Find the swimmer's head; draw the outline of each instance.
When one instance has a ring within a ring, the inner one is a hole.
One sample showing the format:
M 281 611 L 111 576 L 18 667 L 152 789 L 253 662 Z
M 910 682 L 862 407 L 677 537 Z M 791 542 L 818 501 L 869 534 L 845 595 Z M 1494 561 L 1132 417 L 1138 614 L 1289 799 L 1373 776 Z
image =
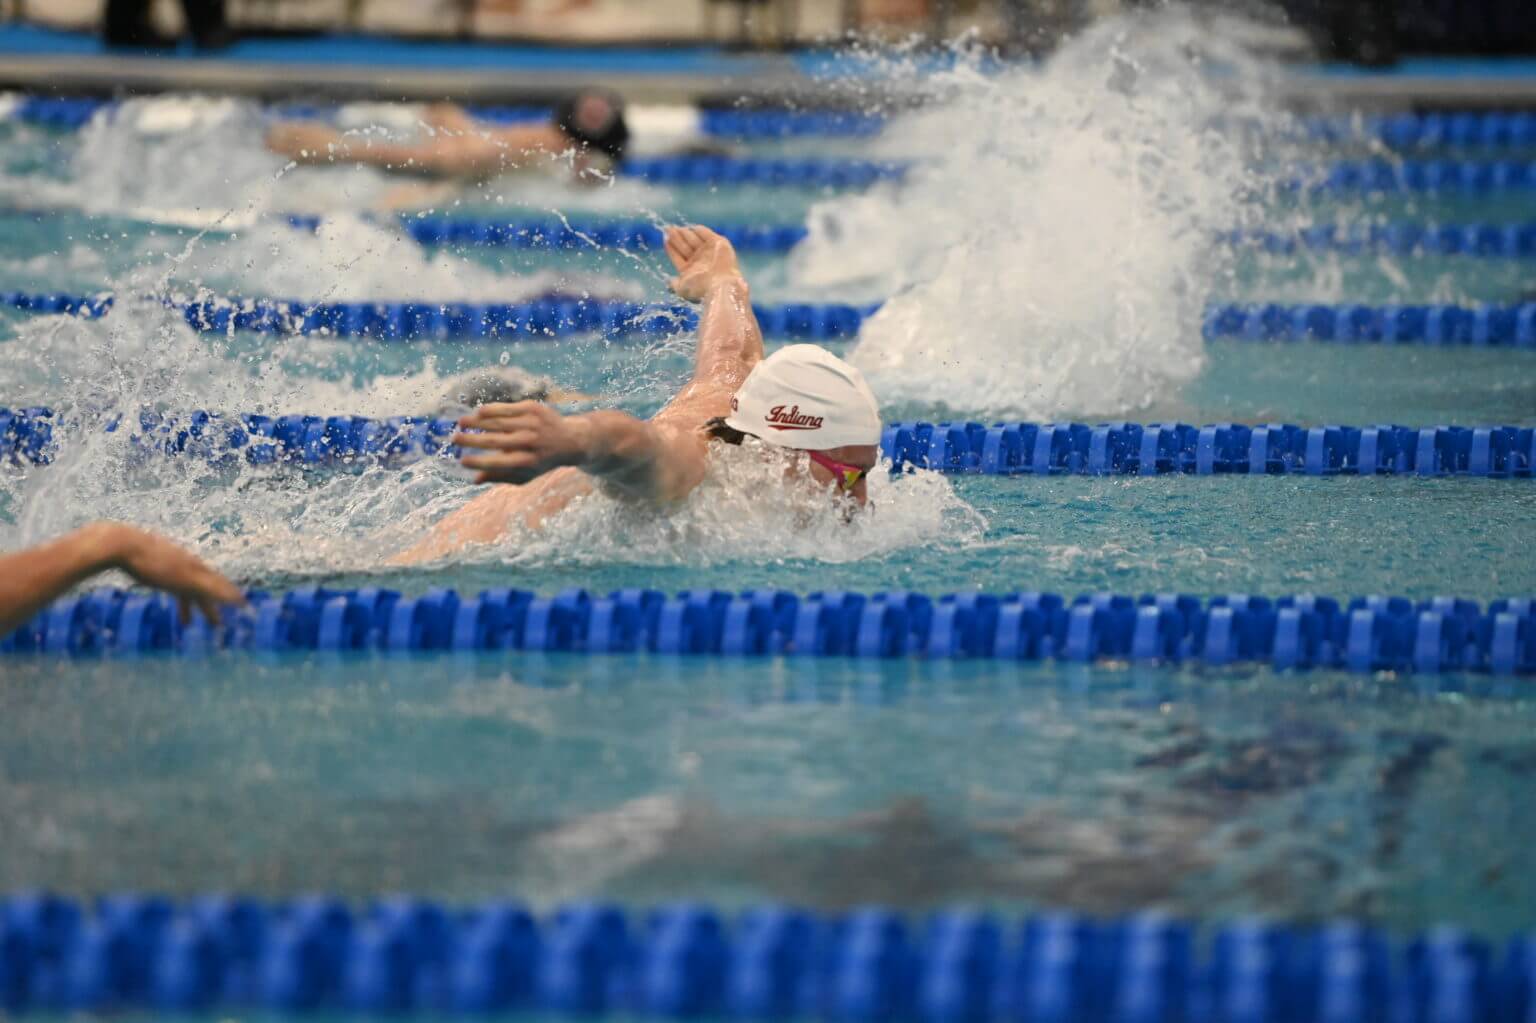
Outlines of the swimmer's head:
M 546 377 L 539 377 L 515 367 L 499 367 L 468 372 L 453 379 L 442 399 L 431 413 L 440 418 L 455 418 L 483 405 L 495 403 L 512 403 L 530 400 L 543 401 L 562 400 L 563 394 L 557 395 L 552 381 Z
M 554 109 L 553 122 L 558 129 L 580 147 L 595 150 L 604 154 L 616 163 L 622 161 L 629 142 L 629 132 L 624 114 L 623 100 L 614 93 L 598 90 L 586 90 L 561 101 Z
M 808 452 L 811 458 L 813 476 L 864 500 L 863 476 L 878 463 L 881 426 L 877 400 L 858 369 L 817 345 L 799 344 L 784 347 L 756 365 L 733 397 L 731 414 L 711 424 L 712 435 L 728 440 L 747 434 L 773 446 Z

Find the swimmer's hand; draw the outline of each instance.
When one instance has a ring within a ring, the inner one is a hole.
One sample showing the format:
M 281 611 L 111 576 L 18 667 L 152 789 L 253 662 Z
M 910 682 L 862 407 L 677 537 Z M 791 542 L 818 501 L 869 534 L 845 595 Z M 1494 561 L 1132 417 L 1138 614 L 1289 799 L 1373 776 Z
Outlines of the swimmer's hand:
M 665 231 L 665 248 L 679 274 L 670 281 L 671 291 L 689 302 L 702 302 L 714 286 L 722 282 L 742 282 L 742 277 L 736 254 L 730 242 L 713 230 L 704 226 L 670 227 Z
M 585 416 L 564 416 L 541 401 L 528 400 L 512 403 L 491 403 L 483 405 L 459 420 L 459 427 L 473 432 L 459 432 L 452 441 L 463 448 L 486 452 L 461 456 L 461 465 L 479 472 L 474 482 L 525 483 L 555 468 L 582 465 L 586 457 L 590 439 Z
M 699 430 L 641 420 L 626 413 L 608 410 L 565 416 L 541 401 L 526 401 L 508 404 L 486 404 L 458 422 L 467 432 L 456 433 L 453 443 L 485 454 L 464 454 L 461 464 L 478 472 L 475 483 L 526 483 L 554 469 L 573 466 L 602 482 L 605 490 L 623 498 L 647 501 L 674 501 L 687 495 L 703 477 L 707 461 L 707 443 Z
M 101 553 L 103 567 L 119 568 L 144 585 L 166 591 L 177 599 L 182 624 L 190 621 L 191 609 L 196 606 L 212 624 L 221 622 L 223 605 L 245 606 L 246 598 L 234 584 L 182 547 L 159 535 L 121 523 L 101 522 L 86 527 L 82 531 Z

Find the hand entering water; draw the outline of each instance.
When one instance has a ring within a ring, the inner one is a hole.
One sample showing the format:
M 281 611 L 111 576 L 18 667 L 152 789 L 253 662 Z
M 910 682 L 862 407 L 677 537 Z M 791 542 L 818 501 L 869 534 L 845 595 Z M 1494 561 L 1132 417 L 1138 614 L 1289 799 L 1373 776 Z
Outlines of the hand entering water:
M 183 625 L 189 621 L 193 607 L 201 611 L 210 622 L 220 622 L 224 605 L 243 605 L 247 602 L 238 587 L 173 541 L 150 532 L 116 522 L 98 522 L 83 527 L 54 541 L 31 549 L 0 557 L 0 630 L 8 631 L 26 621 L 45 604 L 85 579 L 109 569 L 121 569 L 141 583 L 166 591 L 176 597 Z

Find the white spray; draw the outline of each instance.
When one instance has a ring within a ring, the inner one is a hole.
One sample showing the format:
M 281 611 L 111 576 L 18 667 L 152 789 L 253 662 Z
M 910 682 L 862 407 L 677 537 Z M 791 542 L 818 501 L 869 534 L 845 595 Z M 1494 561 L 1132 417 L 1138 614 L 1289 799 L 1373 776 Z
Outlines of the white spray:
M 1037 68 L 987 75 L 968 62 L 939 77 L 947 99 L 894 125 L 885 147 L 929 154 L 904 186 L 820 204 L 809 217 L 810 238 L 793 254 L 792 277 L 804 287 L 888 301 L 864 329 L 852 359 L 869 373 L 882 400 L 943 405 L 958 413 L 1042 418 L 1131 412 L 1195 376 L 1204 362 L 1199 321 L 1206 296 L 1230 268 L 1231 251 L 1212 243 L 1214 233 L 1242 223 L 1244 189 L 1251 181 L 1242 134 L 1218 126 L 1234 116 L 1266 116 L 1262 68 L 1184 13 L 1167 13 L 1101 22 Z

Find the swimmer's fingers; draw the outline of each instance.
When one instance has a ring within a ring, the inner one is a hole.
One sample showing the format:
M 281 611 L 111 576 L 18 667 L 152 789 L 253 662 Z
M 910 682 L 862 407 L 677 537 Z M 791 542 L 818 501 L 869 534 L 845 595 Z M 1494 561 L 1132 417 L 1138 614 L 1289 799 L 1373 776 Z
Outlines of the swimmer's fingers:
M 664 244 L 665 249 L 674 266 L 681 270 L 688 263 L 689 255 L 681 240 L 677 229 L 673 228 L 666 232 Z
M 524 483 L 539 476 L 543 471 L 536 456 L 532 452 L 521 451 L 480 455 L 465 455 L 460 463 L 467 468 L 480 471 L 475 482 Z
M 207 594 L 192 591 L 175 594 L 179 622 L 183 628 L 192 624 L 194 608 L 211 626 L 222 626 L 224 619 L 224 610 L 219 602 Z
M 216 626 L 221 626 L 224 621 L 224 608 L 215 600 L 205 597 L 198 600 L 198 608 L 209 623 Z
M 667 250 L 680 269 L 698 256 L 707 244 L 708 238 L 699 227 L 689 225 L 669 229 L 666 236 Z
M 224 617 L 223 608 L 210 598 L 194 595 L 177 595 L 178 616 L 180 623 L 184 628 L 192 623 L 192 614 L 194 607 L 211 626 L 222 626 Z
M 690 252 L 697 247 L 695 237 L 691 232 L 689 225 L 676 225 L 667 228 L 665 232 L 665 239 L 668 245 L 675 247 L 685 254 Z
M 205 567 L 178 592 L 178 601 L 181 610 L 183 626 L 189 623 L 191 610 L 194 606 L 210 624 L 217 626 L 224 624 L 225 610 L 229 606 L 242 607 L 247 605 L 246 596 L 235 584 L 216 572 Z
M 507 432 L 459 433 L 452 438 L 452 442 L 460 447 L 496 451 L 530 451 L 538 443 L 539 435 L 531 430 L 522 429 Z
M 479 470 L 514 470 L 535 468 L 539 462 L 537 455 L 531 451 L 521 450 L 483 454 L 472 454 L 463 456 L 460 461 L 467 468 Z
M 543 402 L 531 400 L 511 403 L 488 403 L 479 407 L 458 421 L 460 427 L 475 429 L 496 429 L 498 424 L 508 421 L 514 421 L 531 416 L 536 417 L 551 410 Z

